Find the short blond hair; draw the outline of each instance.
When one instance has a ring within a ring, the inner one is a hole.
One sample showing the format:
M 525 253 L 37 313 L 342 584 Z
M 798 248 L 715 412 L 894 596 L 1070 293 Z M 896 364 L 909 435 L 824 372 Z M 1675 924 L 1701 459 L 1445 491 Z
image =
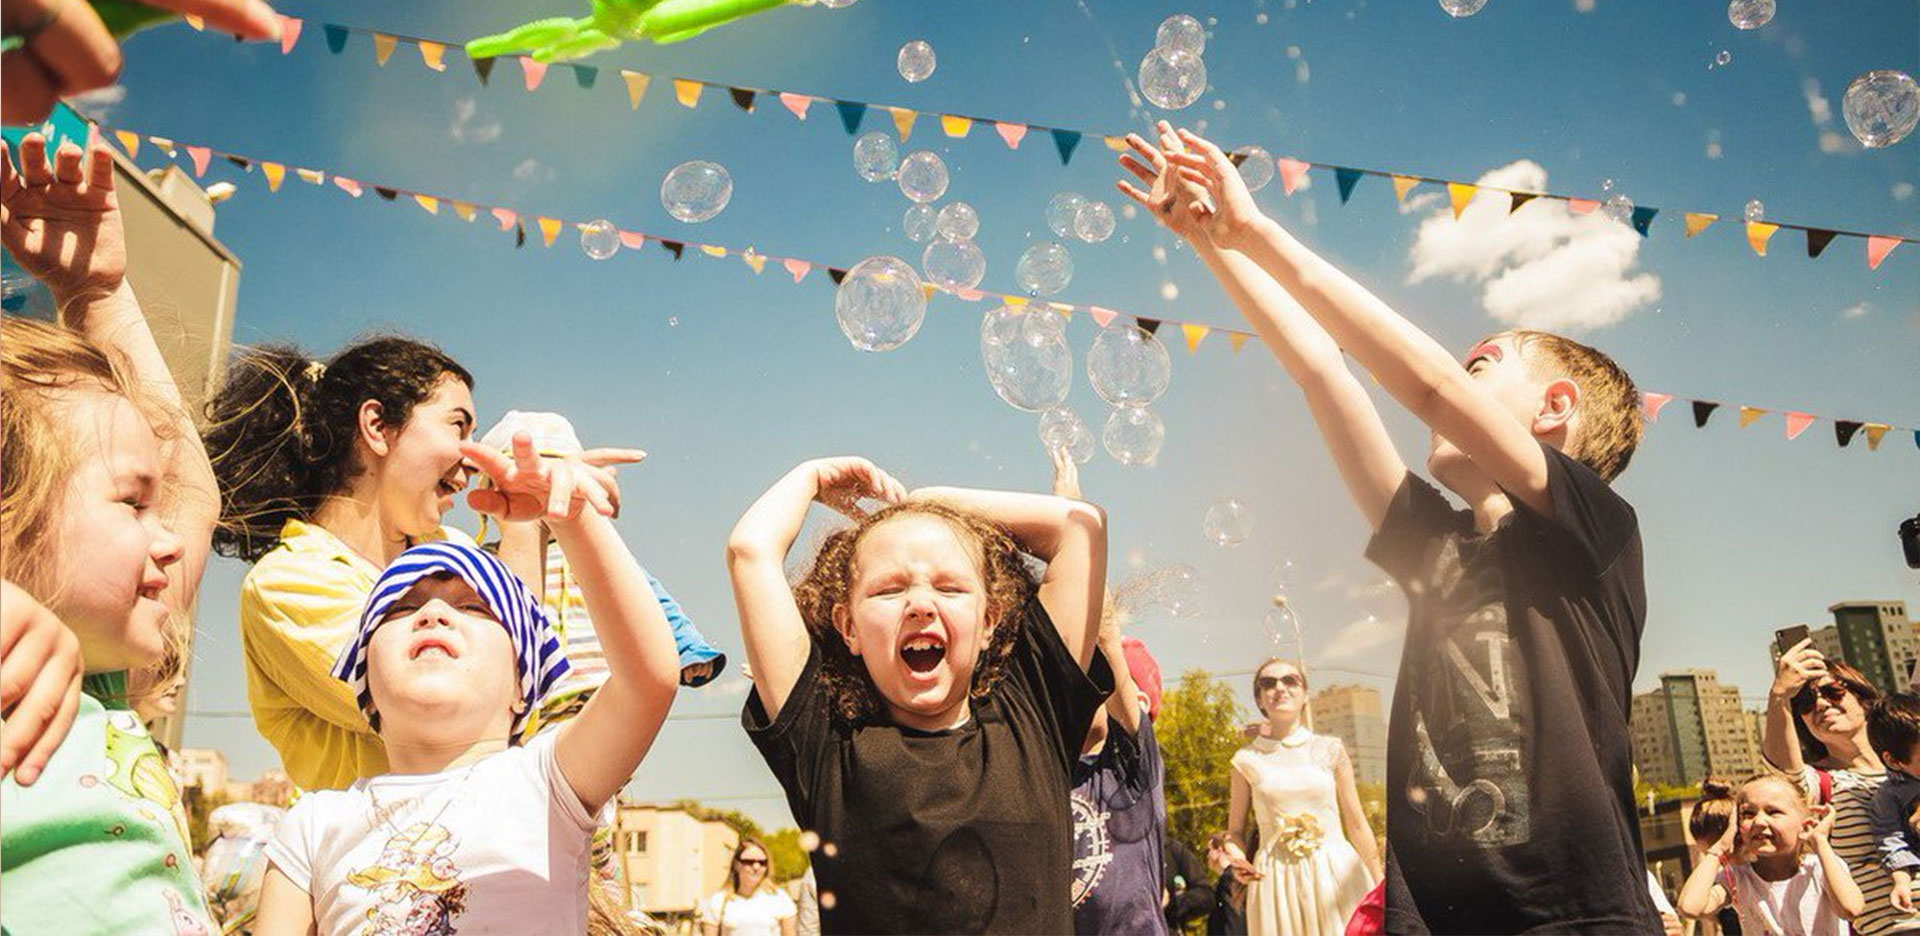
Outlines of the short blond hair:
M 1587 466 L 1609 483 L 1624 471 L 1644 434 L 1645 421 L 1639 392 L 1627 372 L 1611 357 L 1587 345 L 1556 334 L 1534 330 L 1516 329 L 1497 334 L 1487 339 L 1510 338 L 1534 375 L 1546 379 L 1570 379 L 1580 387 L 1580 399 L 1574 414 L 1580 418 L 1576 430 L 1569 433 L 1564 454 Z

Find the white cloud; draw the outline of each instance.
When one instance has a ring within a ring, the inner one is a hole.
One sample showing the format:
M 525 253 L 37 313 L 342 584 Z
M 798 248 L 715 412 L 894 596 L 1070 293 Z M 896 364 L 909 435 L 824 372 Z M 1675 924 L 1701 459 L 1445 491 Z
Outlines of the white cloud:
M 70 96 L 65 100 L 74 108 L 97 122 L 104 122 L 108 120 L 113 109 L 125 101 L 128 91 L 124 85 L 115 84 Z
M 1868 304 L 1865 302 L 1861 302 L 1845 309 L 1841 313 L 1844 318 L 1851 319 L 1862 317 L 1870 311 Z
M 1808 75 L 1803 81 L 1803 93 L 1807 103 L 1812 121 L 1817 128 L 1824 128 L 1830 126 L 1832 121 L 1832 113 L 1829 100 L 1822 94 L 1818 80 Z
M 514 167 L 513 174 L 516 179 L 523 181 L 551 181 L 555 176 L 554 171 L 535 159 L 530 157 Z
M 1915 192 L 1915 187 L 1913 183 L 1905 181 L 1901 181 L 1894 184 L 1891 191 L 1892 197 L 1898 201 L 1905 201 L 1911 198 Z
M 1386 620 L 1370 615 L 1343 626 L 1320 651 L 1319 658 L 1324 664 L 1359 663 L 1377 666 L 1393 647 L 1399 646 L 1405 635 L 1405 619 L 1402 615 Z
M 1439 192 L 1429 190 L 1412 196 L 1398 205 L 1399 211 L 1403 216 L 1422 212 L 1439 204 L 1443 201 L 1443 197 Z
M 455 102 L 453 120 L 449 128 L 449 135 L 455 142 L 482 145 L 496 141 L 502 133 L 502 125 L 496 120 L 479 114 L 475 98 L 463 98 Z
M 1581 13 L 1590 13 L 1594 11 L 1596 6 L 1596 0 L 1574 0 L 1574 6 L 1575 10 Z
M 1635 270 L 1643 238 L 1630 227 L 1595 213 L 1575 216 L 1559 203 L 1542 200 L 1510 215 L 1508 199 L 1496 192 L 1478 197 L 1456 222 L 1449 207 L 1439 209 L 1421 222 L 1410 256 L 1413 266 L 1409 282 L 1443 278 L 1482 286 L 1481 305 L 1496 319 L 1514 325 L 1551 330 L 1594 329 L 1617 323 L 1633 312 L 1657 301 L 1662 293 L 1659 277 Z M 1523 191 L 1547 191 L 1547 172 L 1535 162 L 1522 160 L 1484 174 L 1478 181 L 1480 186 Z
M 1859 147 L 1853 143 L 1851 138 L 1831 129 L 1821 130 L 1819 137 L 1819 147 L 1822 153 L 1831 154 L 1849 153 L 1859 151 Z

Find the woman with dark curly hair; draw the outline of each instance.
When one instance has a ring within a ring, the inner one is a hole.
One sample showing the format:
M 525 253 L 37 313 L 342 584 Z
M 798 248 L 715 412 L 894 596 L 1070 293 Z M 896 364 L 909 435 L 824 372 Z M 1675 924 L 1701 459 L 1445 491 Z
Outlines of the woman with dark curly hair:
M 1052 496 L 953 489 L 906 489 L 864 458 L 835 458 L 804 462 L 775 484 L 741 517 L 728 542 L 728 562 L 755 686 L 743 713 L 744 726 L 784 788 L 795 819 L 823 843 L 814 854 L 823 932 L 1072 933 L 1070 896 L 1072 843 L 1066 811 L 1070 774 L 1091 718 L 1111 689 L 1111 674 L 1095 652 L 1106 564 L 1105 516 L 1091 504 Z M 829 537 L 800 583 L 788 584 L 783 562 L 816 499 L 850 516 L 856 524 Z M 858 505 L 863 498 L 889 505 L 870 514 Z M 1046 563 L 1036 583 L 1027 558 Z

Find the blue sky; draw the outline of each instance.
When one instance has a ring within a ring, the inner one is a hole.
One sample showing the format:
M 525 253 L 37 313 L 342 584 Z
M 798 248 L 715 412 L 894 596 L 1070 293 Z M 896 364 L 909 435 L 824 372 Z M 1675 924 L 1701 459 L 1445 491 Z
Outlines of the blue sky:
M 1869 68 L 1920 71 L 1920 9 L 1907 0 L 1831 4 L 1785 0 L 1771 26 L 1740 33 L 1717 3 L 1492 0 L 1479 15 L 1455 21 L 1430 2 L 1085 2 L 865 0 L 849 8 L 780 10 L 675 47 L 634 45 L 599 56 L 601 84 L 589 93 L 557 70 L 531 95 L 508 63 L 482 88 L 456 53 L 437 75 L 404 45 L 383 70 L 364 35 L 333 57 L 314 28 L 290 56 L 170 26 L 135 37 L 109 124 L 268 159 L 545 214 L 846 265 L 877 253 L 919 258 L 898 227 L 907 202 L 892 185 L 861 182 L 831 110 L 800 123 L 772 101 L 747 116 L 713 93 L 690 112 L 658 85 L 631 111 L 614 68 L 1114 132 L 1143 125 L 1125 86 L 1164 16 L 1185 11 L 1211 24 L 1208 95 L 1175 116 L 1230 145 L 1257 143 L 1279 155 L 1467 181 L 1491 172 L 1597 198 L 1605 183 L 1662 212 L 1645 242 L 1567 218 L 1553 203 L 1458 225 L 1424 188 L 1399 207 L 1384 179 L 1367 179 L 1343 208 L 1326 173 L 1289 199 L 1276 183 L 1260 195 L 1270 211 L 1453 348 L 1508 324 L 1495 313 L 1568 329 L 1617 356 L 1646 389 L 1909 426 L 1920 424 L 1920 249 L 1908 244 L 1870 273 L 1859 240 L 1841 240 L 1810 262 L 1797 232 L 1782 232 L 1763 260 L 1726 223 L 1685 240 L 1681 212 L 1739 213 L 1760 198 L 1770 219 L 1920 236 L 1920 138 L 1877 152 L 1854 145 L 1839 115 L 1846 84 Z M 565 411 L 591 443 L 643 446 L 653 457 L 625 476 L 624 534 L 736 664 L 719 685 L 681 695 L 668 730 L 631 789 L 640 798 L 699 797 L 787 825 L 776 787 L 736 725 L 741 651 L 721 558 L 726 531 L 765 485 L 803 457 L 856 451 L 916 483 L 1044 487 L 1049 476 L 1031 417 L 999 402 L 978 366 L 978 306 L 937 297 L 917 338 L 887 355 L 855 352 L 835 328 L 829 287 L 691 255 L 676 265 L 656 249 L 594 263 L 567 233 L 553 249 L 514 247 L 490 226 L 290 182 L 271 196 L 260 178 L 219 167 L 241 192 L 220 208 L 217 235 L 244 260 L 238 341 L 294 340 L 321 354 L 369 328 L 396 328 L 440 342 L 477 374 L 483 424 L 510 407 Z M 1194 564 L 1207 582 L 1207 612 L 1192 620 L 1150 616 L 1136 627 L 1170 670 L 1246 671 L 1267 651 L 1261 620 L 1282 558 L 1294 562 L 1309 655 L 1323 676 L 1391 688 L 1404 607 L 1360 556 L 1365 534 L 1286 375 L 1257 344 L 1236 356 L 1216 337 L 1191 356 L 1176 346 L 1164 452 L 1153 468 L 1122 467 L 1102 453 L 1085 469 L 1085 489 L 1111 511 L 1116 578 L 1137 565 Z M 1711 666 L 1752 696 L 1765 691 L 1769 633 L 1844 598 L 1920 598 L 1920 576 L 1902 567 L 1893 526 L 1920 507 L 1920 454 L 1909 435 L 1838 451 L 1827 422 L 1788 443 L 1777 415 L 1741 431 L 1730 406 L 1700 432 L 1677 403 L 1655 427 L 1619 486 L 1643 518 L 1651 606 L 1639 684 L 1674 666 Z M 1042 137 L 1011 153 L 987 128 L 952 142 L 924 117 L 905 149 L 931 148 L 948 162 L 955 197 L 979 209 L 989 288 L 1010 292 L 1019 251 L 1042 236 L 1047 198 L 1070 189 L 1119 203 L 1111 154 L 1092 141 L 1064 168 Z M 1239 317 L 1198 263 L 1140 215 L 1100 246 L 1069 242 L 1078 272 L 1061 299 L 1232 327 Z M 575 4 L 287 3 L 288 15 L 437 38 L 480 36 Z M 200 713 L 245 712 L 235 607 L 242 566 L 220 560 L 207 577 L 189 708 Z M 735 181 L 731 207 L 710 223 L 682 225 L 661 209 L 657 187 L 668 168 L 694 158 L 725 164 Z M 191 719 L 188 743 L 225 749 L 243 777 L 273 762 L 244 716 Z M 1253 538 L 1231 551 L 1202 539 L 1204 508 L 1237 496 L 1255 513 Z M 895 71 L 895 51 L 913 38 L 931 42 L 940 60 L 932 79 L 909 86 Z M 1417 465 L 1425 432 L 1380 396 L 1396 439 Z M 1096 427 L 1106 413 L 1079 370 L 1070 403 Z M 1068 328 L 1081 368 L 1095 328 L 1079 316 Z

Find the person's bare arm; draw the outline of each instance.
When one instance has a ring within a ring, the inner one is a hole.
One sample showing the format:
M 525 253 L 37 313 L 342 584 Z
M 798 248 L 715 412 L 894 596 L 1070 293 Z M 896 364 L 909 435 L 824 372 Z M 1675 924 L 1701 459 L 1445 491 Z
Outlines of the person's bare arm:
M 1827 673 L 1824 656 L 1812 647 L 1810 638 L 1799 642 L 1782 654 L 1776 665 L 1776 675 L 1768 694 L 1762 745 L 1763 756 L 1772 767 L 1790 774 L 1798 784 L 1804 763 L 1792 708 L 1792 699 L 1806 683 L 1820 679 Z
M 1336 762 L 1335 778 L 1338 803 L 1343 831 L 1347 839 L 1377 880 L 1384 879 L 1384 870 L 1372 829 L 1366 817 L 1359 795 L 1351 761 L 1343 748 Z
M 277 867 L 269 864 L 262 886 L 253 929 L 254 936 L 315 936 L 317 929 L 311 896 L 295 884 Z

